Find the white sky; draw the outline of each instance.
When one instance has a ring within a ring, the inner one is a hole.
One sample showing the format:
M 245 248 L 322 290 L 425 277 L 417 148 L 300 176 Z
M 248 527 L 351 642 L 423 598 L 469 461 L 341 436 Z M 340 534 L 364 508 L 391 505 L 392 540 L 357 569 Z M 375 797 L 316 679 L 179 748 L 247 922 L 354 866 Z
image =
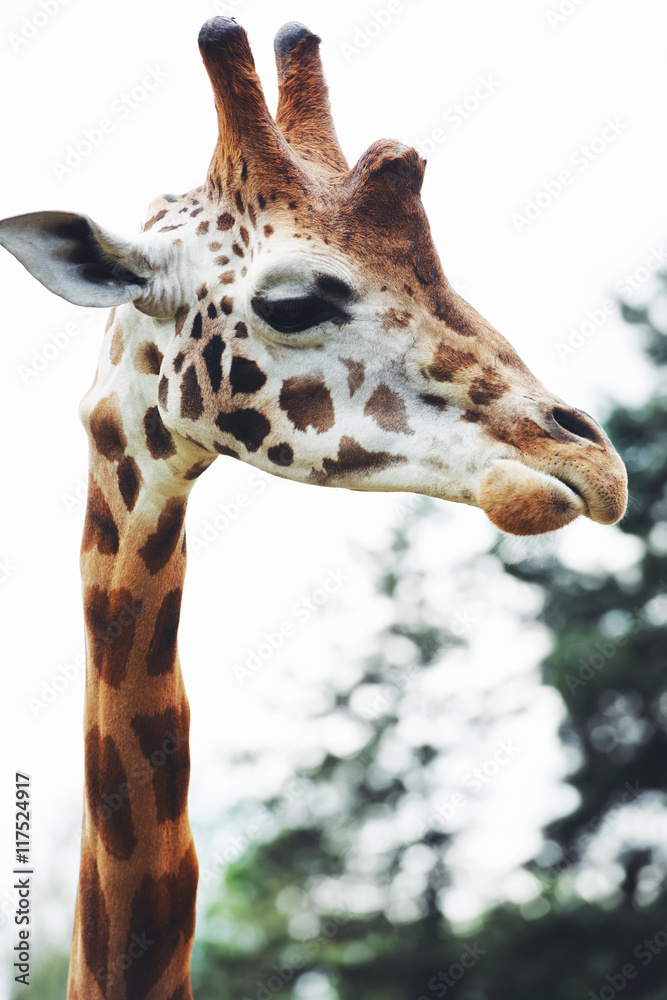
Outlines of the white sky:
M 664 213 L 664 6 L 656 0 L 570 2 L 571 14 L 550 26 L 558 0 L 393 1 L 384 27 L 365 29 L 385 3 L 244 0 L 234 3 L 117 0 L 113 5 L 45 0 L 49 18 L 38 2 L 15 0 L 0 13 L 3 162 L 0 217 L 41 209 L 82 210 L 119 233 L 137 232 L 148 202 L 160 192 L 186 190 L 202 182 L 216 136 L 211 94 L 195 43 L 199 27 L 212 13 L 234 13 L 247 29 L 270 106 L 277 100 L 271 38 L 282 22 L 297 18 L 318 31 L 340 139 L 351 162 L 376 138 L 389 136 L 420 145 L 432 142 L 423 196 L 445 270 L 456 287 L 502 332 L 549 389 L 599 417 L 610 399 L 640 402 L 651 390 L 651 374 L 637 352 L 637 333 L 604 306 L 628 273 L 646 295 L 648 273 L 667 253 Z M 302 736 L 319 737 L 291 721 L 292 695 L 335 666 L 325 643 L 342 632 L 359 645 L 375 617 L 365 567 L 350 544 L 380 546 L 400 514 L 398 497 L 305 487 L 273 479 L 221 458 L 195 487 L 187 517 L 190 539 L 243 491 L 253 502 L 200 555 L 191 554 L 180 635 L 181 658 L 193 713 L 192 821 L 203 828 L 248 787 L 228 767 L 231 751 L 261 746 L 276 749 L 265 789 L 288 772 Z M 36 894 L 60 879 L 74 903 L 82 777 L 82 674 L 78 672 L 52 705 L 35 716 L 27 703 L 83 650 L 77 559 L 84 509 L 76 494 L 86 477 L 86 442 L 77 418 L 77 403 L 92 381 L 105 315 L 56 300 L 5 253 L 0 262 L 5 352 L 0 381 L 5 428 L 2 559 L 11 569 L 0 575 L 5 644 L 2 709 L 2 796 L 0 899 L 11 886 L 10 792 L 16 768 L 33 775 Z M 561 708 L 537 691 L 529 667 L 546 648 L 543 634 L 528 643 L 504 624 L 493 592 L 481 598 L 472 651 L 463 671 L 469 685 L 494 683 L 482 674 L 493 655 L 504 678 L 511 648 L 528 672 L 515 704 L 530 707 L 521 737 L 527 753 L 497 781 L 496 814 L 512 816 L 507 844 L 526 826 L 518 854 L 530 852 L 542 815 L 538 790 L 557 780 L 560 766 L 553 739 Z M 351 579 L 340 590 L 340 613 L 327 623 L 324 611 L 301 626 L 295 641 L 241 688 L 232 666 L 292 613 L 293 605 L 340 567 Z M 468 552 L 485 549 L 495 536 L 481 511 L 442 506 L 442 519 L 423 549 L 441 556 L 433 578 L 451 579 Z M 564 545 L 582 565 L 613 559 L 620 568 L 633 553 L 609 543 L 616 533 L 585 522 L 566 530 Z M 106 117 L 112 128 L 80 164 L 58 179 L 54 166 Z M 27 383 L 20 373 L 54 337 L 61 345 Z M 459 739 L 467 760 L 485 761 L 497 745 L 477 746 L 463 728 Z M 483 869 L 455 913 L 466 917 L 491 873 Z M 155 88 L 126 112 L 122 102 L 150 71 Z M 0 904 L 1 968 L 7 968 L 11 925 Z M 587 339 L 566 357 L 558 348 L 591 317 Z M 441 607 L 444 625 L 469 605 L 453 592 Z M 515 219 L 538 194 L 543 208 L 519 232 Z M 36 941 L 49 932 L 49 913 L 36 902 Z M 497 886 L 518 858 L 497 860 Z M 564 170 L 569 181 L 558 198 L 547 194 Z M 489 857 L 482 826 L 473 850 Z M 503 731 L 506 702 L 498 702 L 498 724 Z M 462 871 L 474 871 L 474 856 L 461 859 Z M 301 681 L 289 680 L 293 663 Z

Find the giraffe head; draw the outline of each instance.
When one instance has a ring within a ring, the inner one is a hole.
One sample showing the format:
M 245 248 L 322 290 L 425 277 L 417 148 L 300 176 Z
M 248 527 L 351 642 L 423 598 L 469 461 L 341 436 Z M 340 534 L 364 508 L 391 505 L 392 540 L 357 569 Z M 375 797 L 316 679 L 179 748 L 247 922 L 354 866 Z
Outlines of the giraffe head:
M 416 151 L 394 140 L 377 140 L 350 170 L 336 139 L 318 52 L 319 38 L 297 23 L 286 24 L 275 39 L 280 98 L 275 121 L 268 112 L 244 30 L 233 20 L 217 16 L 204 24 L 198 40 L 214 93 L 220 135 L 204 186 L 181 196 L 163 195 L 152 203 L 142 235 L 121 240 L 82 214 L 42 212 L 0 222 L 0 240 L 45 286 L 81 306 L 117 306 L 105 366 L 125 389 L 137 410 L 137 423 L 151 411 L 177 448 L 199 446 L 210 460 L 219 454 L 240 458 L 262 469 L 300 482 L 357 489 L 413 491 L 481 507 L 498 527 L 519 535 L 555 530 L 582 514 L 600 523 L 613 523 L 624 514 L 627 496 L 625 468 L 598 423 L 542 387 L 507 341 L 453 290 L 443 272 L 419 195 L 425 164 Z M 150 447 L 143 460 L 162 460 Z

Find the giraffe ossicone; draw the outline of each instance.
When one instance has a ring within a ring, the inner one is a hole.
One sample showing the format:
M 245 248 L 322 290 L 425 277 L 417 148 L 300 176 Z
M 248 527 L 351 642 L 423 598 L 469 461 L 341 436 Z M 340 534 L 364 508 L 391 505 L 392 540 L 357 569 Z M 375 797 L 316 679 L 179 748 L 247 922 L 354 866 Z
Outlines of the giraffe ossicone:
M 68 994 L 74 1000 L 190 1000 L 189 963 L 193 937 L 197 866 L 187 815 L 189 711 L 175 646 L 185 564 L 184 514 L 191 485 L 219 455 L 238 458 L 268 472 L 304 483 L 377 491 L 410 491 L 481 507 L 496 525 L 513 534 L 535 534 L 560 528 L 581 514 L 607 525 L 623 516 L 627 498 L 626 469 L 596 421 L 543 388 L 504 338 L 454 291 L 443 273 L 420 198 L 425 163 L 414 149 L 392 140 L 375 141 L 350 169 L 337 141 L 319 56 L 319 37 L 293 21 L 275 37 L 280 96 L 275 120 L 268 112 L 244 30 L 232 19 L 217 16 L 203 25 L 198 42 L 213 88 L 219 136 L 204 185 L 183 195 L 162 195 L 152 203 L 141 235 L 121 239 L 84 215 L 68 212 L 40 212 L 0 221 L 0 240 L 48 289 L 81 306 L 112 306 L 95 381 L 80 406 L 90 439 L 90 482 L 81 556 L 87 643 L 85 791 L 81 866 Z

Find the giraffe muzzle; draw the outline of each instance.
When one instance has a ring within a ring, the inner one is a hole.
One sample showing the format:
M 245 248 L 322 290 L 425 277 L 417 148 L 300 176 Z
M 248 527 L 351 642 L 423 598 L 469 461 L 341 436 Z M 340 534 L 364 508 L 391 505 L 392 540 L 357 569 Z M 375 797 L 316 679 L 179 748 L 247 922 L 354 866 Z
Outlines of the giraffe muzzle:
M 558 403 L 547 407 L 540 422 L 543 436 L 536 436 L 532 448 L 523 441 L 516 457 L 502 458 L 482 475 L 477 502 L 496 526 L 509 533 L 519 535 L 541 534 L 559 529 L 582 515 L 597 523 L 608 525 L 615 523 L 624 515 L 628 500 L 626 468 L 601 427 L 587 413 Z

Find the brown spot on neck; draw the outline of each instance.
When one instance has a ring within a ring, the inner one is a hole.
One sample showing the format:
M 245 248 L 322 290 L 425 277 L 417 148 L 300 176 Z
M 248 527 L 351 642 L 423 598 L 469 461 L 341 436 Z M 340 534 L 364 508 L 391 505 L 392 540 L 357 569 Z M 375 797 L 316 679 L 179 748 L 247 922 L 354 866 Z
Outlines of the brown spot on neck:
M 147 540 L 139 550 L 139 554 L 151 575 L 154 575 L 166 566 L 177 546 L 182 530 L 186 506 L 186 499 L 182 497 L 172 497 L 167 500 L 164 508 L 159 516 L 155 531 L 149 534 Z
M 90 415 L 89 430 L 98 452 L 110 461 L 118 461 L 123 456 L 127 443 L 123 428 L 118 399 L 115 393 L 100 400 L 96 405 Z

